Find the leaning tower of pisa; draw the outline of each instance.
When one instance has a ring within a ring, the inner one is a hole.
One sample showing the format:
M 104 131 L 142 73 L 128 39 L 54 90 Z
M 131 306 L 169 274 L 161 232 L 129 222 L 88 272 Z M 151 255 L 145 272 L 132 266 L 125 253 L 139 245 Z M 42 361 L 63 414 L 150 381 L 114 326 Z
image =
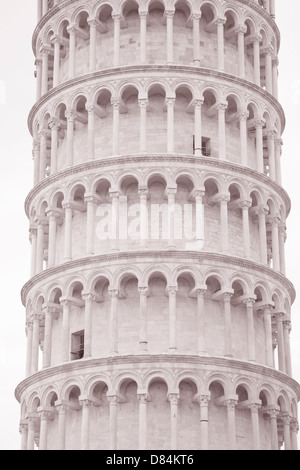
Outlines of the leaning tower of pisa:
M 38 21 L 33 36 L 38 96 L 27 121 L 33 138 L 34 181 L 25 203 L 30 228 L 31 274 L 20 295 L 26 311 L 27 354 L 25 379 L 17 386 L 15 394 L 21 408 L 21 450 L 110 450 L 193 450 L 256 450 L 297 449 L 299 385 L 292 378 L 289 338 L 294 289 L 285 274 L 286 221 L 290 210 L 290 199 L 281 184 L 281 138 L 285 125 L 284 112 L 278 101 L 278 52 L 281 40 L 275 19 L 275 0 L 38 0 Z

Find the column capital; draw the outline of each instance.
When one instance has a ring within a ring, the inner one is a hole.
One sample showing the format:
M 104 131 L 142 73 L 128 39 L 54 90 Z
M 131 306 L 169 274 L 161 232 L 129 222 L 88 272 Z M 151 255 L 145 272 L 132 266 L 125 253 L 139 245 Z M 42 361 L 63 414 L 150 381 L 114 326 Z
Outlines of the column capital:
M 248 200 L 243 200 L 238 203 L 238 207 L 241 209 L 245 209 L 249 210 L 252 206 L 252 201 Z
M 202 16 L 202 12 L 201 11 L 198 13 L 192 13 L 192 17 L 193 21 L 194 19 L 196 20 L 200 20 Z
M 72 210 L 73 208 L 72 203 L 68 202 L 64 203 L 63 202 L 62 206 L 64 210 L 70 210 L 70 209 Z
M 69 298 L 65 297 L 61 297 L 59 300 L 60 304 L 64 307 L 70 307 L 72 305 L 72 301 Z
M 256 119 L 254 125 L 255 123 L 255 127 L 256 129 L 259 128 L 263 128 L 265 126 L 266 122 L 263 118 L 259 119 Z
M 178 405 L 179 401 L 179 394 L 175 393 L 169 393 L 167 397 L 167 401 L 168 401 L 173 405 Z
M 278 409 L 274 407 L 275 408 L 270 407 L 272 408 L 265 410 L 262 411 L 265 413 L 270 416 L 271 419 L 277 419 L 277 418 L 280 413 Z
M 148 187 L 145 187 L 139 186 L 138 191 L 139 196 L 142 197 L 140 196 L 145 196 L 147 199 L 148 195 Z
M 91 203 L 96 204 L 98 202 L 96 197 L 92 195 L 86 195 L 88 196 L 84 196 L 84 202 L 87 203 Z
M 291 325 L 291 321 L 289 320 L 285 320 L 284 319 L 283 324 L 284 329 L 286 329 L 290 332 L 292 328 Z
M 56 131 L 60 130 L 60 124 L 55 118 L 51 118 L 48 123 L 49 127 L 51 130 Z
M 177 286 L 167 286 L 166 291 L 170 298 L 171 297 L 175 297 L 177 292 L 178 288 Z
M 202 107 L 204 103 L 204 99 L 198 98 L 200 99 L 195 99 L 193 102 L 195 108 L 200 108 Z
M 149 102 L 147 98 L 140 98 L 138 99 L 138 103 L 140 107 L 141 108 L 145 108 L 147 109 Z
M 120 194 L 121 193 L 117 190 L 115 190 L 109 189 L 109 194 L 112 199 L 115 198 L 119 198 Z
M 89 114 L 90 114 L 94 113 L 95 109 L 95 106 L 91 103 L 87 104 L 89 103 L 86 103 L 85 108 L 88 113 Z
M 146 10 L 140 10 L 139 8 L 138 12 L 141 20 L 142 19 L 146 19 L 148 15 L 148 11 Z
M 110 405 L 112 405 L 117 406 L 120 401 L 119 397 L 117 396 L 119 395 L 107 395 L 107 400 L 109 401 Z
M 200 198 L 198 199 L 202 198 L 201 199 L 205 196 L 205 190 L 198 190 L 196 189 L 192 191 L 191 196 L 195 198 L 195 199 Z
M 228 103 L 226 102 L 220 102 L 215 105 L 215 109 L 218 111 L 226 111 L 226 110 L 228 107 Z
M 79 34 L 79 32 L 76 26 L 72 25 L 68 27 L 67 26 L 67 30 L 70 35 L 71 35 L 71 34 L 75 36 Z
M 138 289 L 140 296 L 148 296 L 149 294 L 149 287 L 147 286 L 139 286 Z
M 238 114 L 238 117 L 239 121 L 243 121 L 246 122 L 249 117 L 249 111 L 245 110 L 244 111 L 240 111 Z
M 231 292 L 224 292 L 223 296 L 223 300 L 224 302 L 228 302 L 228 303 L 230 302 L 233 295 L 233 293 Z
M 119 296 L 119 291 L 118 289 L 110 288 L 109 287 L 108 292 L 110 297 L 113 298 L 118 298 Z
M 215 22 L 214 24 L 218 26 L 220 25 L 224 25 L 226 22 L 226 18 L 222 17 L 219 17 Z
M 22 421 L 19 426 L 19 433 L 22 434 L 26 432 L 28 428 L 28 424 L 27 422 L 25 423 L 22 419 Z
M 243 300 L 243 304 L 244 303 L 246 307 L 253 308 L 254 305 L 256 300 L 254 298 L 250 298 L 250 297 L 248 298 Z
M 286 412 L 280 412 L 279 414 L 279 418 L 282 420 L 284 425 L 290 425 L 291 421 L 292 421 L 292 417 Z
M 267 135 L 268 139 L 272 140 L 276 140 L 274 139 L 276 138 L 278 133 L 276 129 L 274 128 L 268 128 L 267 131 Z
M 218 195 L 217 196 L 215 200 L 216 202 L 221 203 L 228 203 L 230 200 L 230 195 L 229 193 L 226 193 Z
M 72 111 L 66 111 L 65 114 L 65 116 L 68 122 L 74 122 L 76 118 L 76 114 Z
M 195 291 L 197 297 L 199 297 L 204 298 L 205 294 L 207 291 L 207 289 L 201 288 L 196 288 Z
M 257 403 L 253 402 L 255 403 L 251 403 L 247 405 L 247 408 L 251 410 L 251 413 L 258 413 L 261 408 L 261 404 Z
M 148 393 L 144 393 L 140 394 L 138 393 L 137 395 L 138 401 L 140 405 L 143 404 L 147 404 L 149 400 L 150 402 L 150 397 Z
M 166 103 L 167 107 L 171 107 L 175 106 L 175 99 L 177 98 L 173 97 L 166 97 L 165 100 L 165 105 Z
M 292 432 L 298 432 L 299 430 L 299 424 L 297 418 L 292 418 L 291 420 L 290 427 Z
M 193 397 L 192 401 L 193 401 L 199 404 L 200 406 L 207 407 L 209 403 L 210 399 L 210 395 L 208 394 L 204 394 L 202 395 L 200 394 Z
M 226 406 L 227 410 L 233 410 L 231 411 L 235 410 L 235 409 L 238 404 L 238 400 L 230 399 L 224 401 L 224 406 Z
M 165 190 L 166 197 L 167 196 L 175 196 L 177 192 L 177 187 L 175 188 L 167 187 Z
M 96 295 L 93 293 L 89 293 L 83 292 L 82 295 L 82 299 L 86 302 L 92 302 L 96 300 Z
M 33 149 L 34 153 L 35 151 L 39 151 L 40 149 L 40 141 L 38 140 L 34 140 L 33 143 Z
M 176 10 L 165 10 L 164 16 L 167 18 L 169 18 L 169 19 L 174 17 L 175 11 Z
M 121 22 L 122 18 L 123 18 L 121 14 L 119 13 L 112 13 L 112 15 L 111 15 L 113 20 L 115 21 L 113 22 Z
M 240 33 L 245 34 L 247 32 L 247 28 L 246 26 L 241 24 L 242 25 L 238 25 L 235 30 L 235 33 L 238 34 Z
M 86 409 L 90 409 L 93 404 L 93 402 L 87 398 L 83 399 L 79 399 L 79 402 L 83 410 L 84 408 Z
M 90 27 L 97 27 L 98 23 L 98 21 L 95 17 L 94 19 L 88 19 L 87 22 Z
M 116 98 L 111 98 L 111 104 L 114 110 L 116 111 L 120 109 L 120 100 Z

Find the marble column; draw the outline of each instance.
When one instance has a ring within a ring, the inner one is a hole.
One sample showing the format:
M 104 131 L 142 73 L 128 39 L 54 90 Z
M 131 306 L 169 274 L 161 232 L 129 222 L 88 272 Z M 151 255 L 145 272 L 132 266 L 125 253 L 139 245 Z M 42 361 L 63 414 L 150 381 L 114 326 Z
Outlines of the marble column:
M 119 14 L 114 14 L 116 15 L 112 15 L 112 16 L 114 23 L 114 49 L 113 64 L 115 67 L 120 65 L 120 31 L 121 15 Z
M 284 322 L 283 320 L 284 343 L 285 355 L 286 373 L 287 375 L 292 376 L 291 354 L 290 343 L 290 339 L 291 323 L 289 320 L 285 320 Z
M 72 205 L 69 203 L 65 203 L 67 204 L 63 204 L 63 208 L 65 211 L 64 232 L 64 260 L 67 261 L 71 261 L 72 259 L 72 224 L 73 212 Z
M 256 137 L 256 156 L 257 170 L 262 173 L 264 173 L 264 169 L 263 148 L 263 128 L 265 124 L 265 122 L 263 119 L 259 119 L 255 121 Z
M 22 423 L 21 423 L 19 427 L 19 431 L 21 435 L 21 446 L 20 450 L 22 451 L 26 451 L 27 449 L 28 431 L 28 423 L 24 423 L 26 422 Z
M 167 110 L 167 152 L 169 153 L 173 153 L 174 151 L 174 116 L 175 98 L 166 98 Z
M 61 306 L 62 304 L 63 310 L 62 322 L 61 335 L 61 348 L 62 346 L 61 355 L 61 362 L 68 362 L 70 359 L 70 349 L 69 345 L 70 341 L 70 334 L 69 329 L 70 319 L 71 301 L 65 298 L 61 298 L 60 301 Z
M 88 256 L 93 256 L 95 252 L 94 247 L 95 222 L 95 213 L 96 199 L 94 196 L 90 195 L 91 196 L 85 196 L 85 202 L 87 205 L 87 238 L 86 251 Z
M 200 24 L 201 12 L 199 13 L 194 13 L 192 14 L 193 26 L 193 65 L 200 67 Z
M 66 148 L 67 156 L 67 167 L 71 167 L 73 164 L 74 141 L 74 128 L 76 116 L 73 112 L 66 112 L 65 116 L 67 120 L 67 150 Z
M 110 396 L 107 396 L 109 403 L 110 414 L 109 421 L 110 445 L 110 450 L 116 450 L 117 448 L 117 424 L 118 402 L 118 398 L 115 394 Z
M 242 209 L 243 231 L 244 256 L 246 259 L 250 259 L 251 253 L 250 231 L 249 220 L 249 209 L 250 209 L 252 205 L 252 201 L 243 200 L 239 205 L 239 209 L 240 207 Z
M 243 301 L 246 307 L 247 313 L 247 341 L 248 357 L 248 361 L 251 362 L 256 362 L 255 345 L 255 339 L 254 318 L 253 307 L 255 303 L 255 299 L 251 298 L 249 298 Z
M 148 394 L 146 393 L 141 393 L 143 394 L 138 393 L 137 398 L 138 398 L 139 406 L 139 450 L 147 450 L 147 405 L 149 398 Z
M 146 11 L 139 11 L 140 23 L 140 63 L 142 64 L 146 64 L 146 54 L 147 48 L 146 48 L 147 28 L 147 18 L 148 12 Z
M 147 297 L 149 293 L 148 286 L 143 286 L 145 287 L 140 287 L 138 288 L 140 296 L 140 317 L 139 340 L 139 348 L 140 352 L 145 352 L 145 354 L 148 350 L 148 346 L 147 325 Z
M 172 65 L 174 61 L 174 41 L 173 34 L 174 36 L 173 29 L 173 19 L 175 11 L 171 10 L 166 10 L 165 13 L 167 25 L 167 63 L 168 65 Z
M 30 376 L 32 367 L 31 365 L 32 363 L 32 352 L 33 332 L 33 318 L 31 317 L 27 319 L 26 324 L 27 345 L 26 354 L 26 378 Z
M 265 347 L 266 361 L 266 365 L 270 367 L 274 367 L 272 337 L 272 327 L 271 322 L 272 310 L 272 306 L 270 305 L 266 305 L 262 307 L 263 313 L 264 326 L 265 334 Z
M 170 403 L 170 411 L 171 425 L 170 446 L 171 450 L 177 450 L 178 446 L 177 441 L 178 438 L 177 433 L 177 429 L 178 409 L 179 395 L 174 393 L 175 394 L 171 393 L 168 396 L 168 400 Z
M 219 103 L 216 107 L 216 108 L 218 112 L 218 143 L 219 159 L 222 160 L 226 160 L 226 154 L 227 156 L 226 147 L 226 135 L 225 116 L 225 112 L 228 106 L 227 103 Z
M 94 106 L 92 105 L 86 105 L 86 109 L 88 113 L 88 160 L 93 161 L 95 157 L 95 115 Z
M 118 303 L 119 291 L 116 289 L 109 289 L 109 294 L 111 298 L 110 322 L 110 351 L 112 355 L 114 355 L 118 354 Z
M 145 153 L 147 149 L 147 112 L 148 100 L 146 99 L 139 99 L 138 101 L 140 109 L 140 152 Z
M 195 156 L 202 156 L 202 106 L 204 102 L 204 100 L 196 99 L 194 102 L 194 114 L 195 112 L 194 123 L 195 128 L 194 131 L 195 139 L 194 144 L 195 150 L 194 148 Z
M 177 287 L 175 286 L 168 286 L 167 290 L 169 298 L 169 352 L 172 353 L 176 353 L 177 349 L 177 341 L 176 336 L 177 338 L 176 329 L 177 331 L 176 316 L 176 303 Z
M 224 310 L 224 327 L 225 345 L 225 349 L 224 353 L 225 357 L 233 357 L 232 352 L 232 342 L 231 331 L 232 327 L 231 322 L 231 301 L 232 293 L 227 292 L 223 294 Z
M 260 404 L 253 403 L 247 406 L 250 408 L 251 412 L 252 431 L 253 441 L 253 450 L 261 450 L 260 447 L 260 442 L 259 421 L 259 417 L 258 413 L 261 406 Z
M 238 401 L 230 399 L 225 401 L 226 408 L 227 408 L 228 438 L 228 442 L 229 450 L 236 450 L 236 432 L 235 413 L 235 409 L 238 404 Z
M 236 31 L 238 38 L 238 74 L 240 78 L 245 78 L 245 45 L 244 40 L 245 34 L 247 31 L 247 27 L 243 25 L 239 25 Z
M 59 123 L 54 120 L 49 121 L 49 126 L 51 130 L 51 160 L 50 169 L 51 175 L 57 172 L 57 165 L 58 145 L 58 135 L 60 128 L 60 127 Z
M 206 289 L 196 289 L 197 301 L 197 321 L 198 343 L 198 352 L 199 356 L 206 356 L 207 354 L 206 350 L 205 337 L 206 339 L 205 332 L 205 311 L 204 304 L 205 300 L 204 299 L 206 291 Z
M 226 21 L 226 19 L 220 18 L 218 18 L 215 24 L 217 25 L 217 32 L 218 52 L 218 69 L 219 71 L 223 71 L 225 70 L 224 49 L 224 25 Z
M 93 322 L 92 313 L 93 303 L 95 300 L 95 295 L 91 293 L 87 293 L 82 296 L 82 297 L 85 302 L 85 306 L 84 329 L 84 358 L 87 358 L 92 357 L 92 341 L 93 337 L 92 333 L 93 329 Z
M 247 120 L 249 116 L 249 111 L 245 111 L 238 114 L 238 118 L 240 123 L 240 137 L 241 159 L 241 164 L 244 166 L 248 166 L 248 139 L 247 124 Z
M 92 405 L 91 401 L 87 399 L 82 399 L 84 400 L 79 400 L 79 402 L 82 408 L 82 412 L 81 431 L 81 450 L 89 450 L 90 444 L 90 410 Z
M 96 69 L 96 60 L 97 54 L 96 50 L 97 46 L 97 22 L 94 18 L 93 20 L 89 20 L 88 22 L 90 29 L 90 40 L 89 61 L 89 72 L 94 72 Z
M 267 410 L 267 414 L 268 414 L 270 418 L 271 428 L 271 446 L 272 450 L 278 450 L 278 432 L 277 421 L 277 417 L 279 413 L 275 408 L 273 409 L 271 408 Z

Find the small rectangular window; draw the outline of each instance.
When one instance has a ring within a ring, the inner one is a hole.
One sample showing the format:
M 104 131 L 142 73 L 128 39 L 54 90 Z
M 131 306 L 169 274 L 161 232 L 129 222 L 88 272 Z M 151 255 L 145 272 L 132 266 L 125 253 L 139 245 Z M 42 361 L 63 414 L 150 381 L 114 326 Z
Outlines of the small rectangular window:
M 80 331 L 72 334 L 71 339 L 71 360 L 76 360 L 81 359 L 84 355 L 84 329 Z
M 205 156 L 210 156 L 211 154 L 211 139 L 207 137 L 202 137 L 202 155 Z

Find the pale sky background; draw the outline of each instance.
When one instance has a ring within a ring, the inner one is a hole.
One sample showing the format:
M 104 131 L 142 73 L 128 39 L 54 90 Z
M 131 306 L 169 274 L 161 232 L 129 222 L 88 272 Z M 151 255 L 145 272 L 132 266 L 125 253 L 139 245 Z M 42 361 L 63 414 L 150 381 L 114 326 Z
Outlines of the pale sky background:
M 18 383 L 24 379 L 26 352 L 25 321 L 25 310 L 21 303 L 20 292 L 23 285 L 28 279 L 30 267 L 30 247 L 28 235 L 28 222 L 24 210 L 24 201 L 32 186 L 33 171 L 32 156 L 32 140 L 27 127 L 27 116 L 35 101 L 34 58 L 31 47 L 32 34 L 36 23 L 36 0 L 15 0 L 10 2 L 0 0 L 0 133 L 1 183 L 2 191 L 0 216 L 3 222 L 0 234 L 2 302 L 0 340 L 0 372 L 1 376 L 0 401 L 0 450 L 16 450 L 20 449 L 19 418 L 20 414 L 19 405 L 14 396 L 14 390 Z M 284 143 L 282 161 L 283 185 L 292 199 L 292 211 L 288 219 L 287 229 L 288 237 L 286 244 L 287 274 L 300 296 L 300 258 L 299 253 L 300 231 L 300 171 L 299 154 L 300 122 L 299 116 L 300 106 L 300 31 L 299 26 L 300 2 L 293 0 L 277 0 L 276 19 L 281 32 L 281 46 L 279 56 L 279 99 L 286 113 L 287 124 L 283 137 Z M 292 328 L 291 338 L 293 377 L 300 383 L 300 302 L 297 297 L 292 310 Z

